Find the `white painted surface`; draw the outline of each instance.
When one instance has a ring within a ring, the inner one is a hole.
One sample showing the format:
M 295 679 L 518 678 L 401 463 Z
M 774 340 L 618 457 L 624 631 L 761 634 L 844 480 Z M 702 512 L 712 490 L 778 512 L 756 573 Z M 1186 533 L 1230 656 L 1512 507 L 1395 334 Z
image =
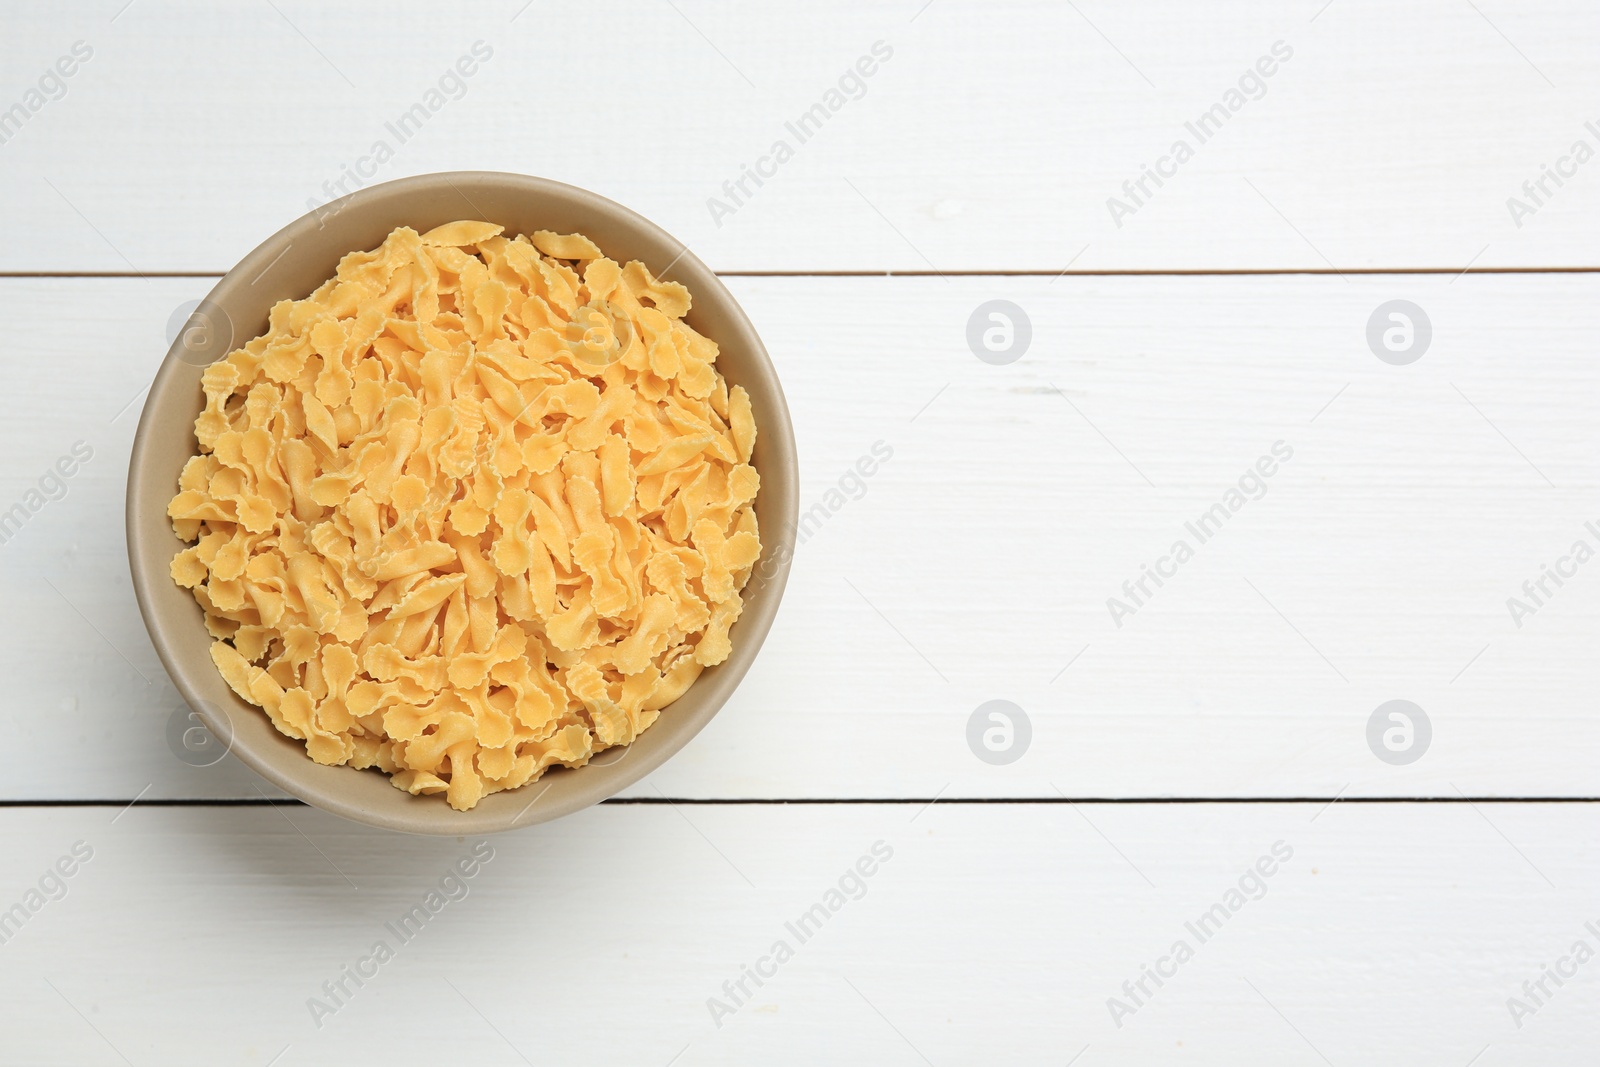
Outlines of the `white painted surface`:
M 1600 9 L 1582 3 L 1342 0 L 1110 3 L 842 0 L 778 8 L 696 0 L 570 5 L 514 0 L 450 9 L 426 5 L 331 6 L 292 0 L 216 5 L 140 0 L 99 0 L 71 11 L 36 4 L 9 11 L 0 51 L 6 107 L 79 39 L 95 54 L 0 152 L 0 181 L 13 231 L 0 253 L 0 270 L 225 270 L 386 140 L 394 154 L 365 181 L 447 169 L 498 169 L 545 175 L 599 191 L 662 223 L 718 270 L 1047 269 L 1105 269 L 1537 266 L 1595 265 L 1600 226 L 1600 162 L 1583 168 L 1518 228 L 1505 202 L 1564 155 L 1600 114 Z M 805 144 L 785 130 L 881 39 L 894 54 Z M 406 141 L 388 130 L 478 40 L 494 55 Z M 1281 40 L 1293 53 L 1205 144 L 1186 130 Z M 1118 228 L 1106 204 L 1181 137 L 1195 155 Z M 787 136 L 795 156 L 718 227 L 706 202 Z
M 0 404 L 0 511 L 81 440 L 95 455 L 0 553 L 6 766 L 0 809 L 0 920 L 80 840 L 94 856 L 0 948 L 0 1063 L 289 1065 L 410 1060 L 591 1063 L 1576 1064 L 1593 1060 L 1597 963 L 1586 964 L 1518 1026 L 1507 1003 L 1582 941 L 1600 951 L 1595 804 L 1464 802 L 1470 797 L 1595 796 L 1598 570 L 1585 566 L 1517 628 L 1505 603 L 1600 519 L 1595 275 L 1477 271 L 1600 266 L 1600 163 L 1584 164 L 1517 226 L 1506 201 L 1584 140 L 1600 148 L 1600 7 L 1474 0 L 1143 3 L 923 0 L 790 6 L 691 2 L 346 9 L 294 3 L 104 3 L 8 10 L 0 37 L 0 114 L 79 40 L 94 53 L 0 148 L 1 273 L 70 275 L 0 279 L 6 385 Z M 396 152 L 369 180 L 466 167 L 537 173 L 598 190 L 656 219 L 721 272 L 923 271 L 924 278 L 731 278 L 779 364 L 798 426 L 805 507 L 820 502 L 875 441 L 894 456 L 806 540 L 769 646 L 727 710 L 636 797 L 943 800 L 938 804 L 610 805 L 493 842 L 495 857 L 411 943 L 384 932 L 475 843 L 386 836 L 301 807 L 148 806 L 155 799 L 259 798 L 256 778 L 231 760 L 200 770 L 179 762 L 164 737 L 178 702 L 140 628 L 123 560 L 121 492 L 130 437 L 173 310 L 212 281 L 139 274 L 222 272 L 384 138 Z M 1295 457 L 1119 629 L 1105 605 L 1279 439 Z M 1253 99 L 1118 228 L 1106 203 L 1280 39 L 1294 51 Z M 707 204 L 879 39 L 894 55 L 774 176 L 718 225 Z M 1436 333 L 1421 362 L 1392 368 L 1366 348 L 1367 317 L 1396 297 L 1424 306 Z M 1024 359 L 990 367 L 966 348 L 967 317 L 990 298 L 1023 306 L 1035 332 Z M 1435 734 L 1422 760 L 1390 767 L 1366 747 L 1367 716 L 1391 698 L 1425 707 Z M 1020 761 L 992 768 L 967 749 L 967 718 L 993 698 L 1025 708 L 1034 738 Z M 784 930 L 880 839 L 895 853 L 808 944 Z M 1205 945 L 1185 929 L 1280 840 L 1295 854 Z M 319 1029 L 305 1002 L 382 937 L 399 953 Z M 402 145 L 390 124 L 480 39 L 493 55 Z M 798 954 L 720 1029 L 706 1003 L 786 935 Z M 1454 803 L 1068 805 L 1061 797 L 1445 797 Z M 960 271 L 1057 271 L 1447 270 L 1435 275 L 962 277 Z M 1196 955 L 1118 1027 L 1106 1001 L 1187 936 Z M 55 803 L 141 796 L 131 810 Z M 1058 803 L 944 803 L 1023 796 Z
M 656 777 L 673 796 L 723 797 L 1090 796 L 1498 795 L 1592 795 L 1599 728 L 1593 705 L 1600 563 L 1579 572 L 1518 629 L 1505 603 L 1580 536 L 1598 547 L 1600 448 L 1592 429 L 1600 382 L 1592 354 L 1599 281 L 1592 275 L 1441 277 L 732 279 L 780 366 L 798 428 L 805 506 L 839 504 L 802 544 L 780 618 L 747 682 L 705 733 Z M 154 372 L 170 310 L 210 285 L 205 279 L 33 279 L 0 281 L 0 315 L 13 324 L 17 382 L 0 425 L 0 500 L 8 504 L 78 439 L 93 444 L 96 457 L 1 551 L 9 611 L 0 621 L 16 702 L 0 712 L 30 751 L 2 786 L 9 797 L 255 796 L 255 776 L 230 765 L 195 771 L 172 758 L 162 728 L 178 702 L 144 635 L 126 575 L 121 519 L 124 468 L 138 403 L 117 416 Z M 1436 337 L 1421 362 L 1389 367 L 1367 350 L 1362 331 L 1371 309 L 1398 293 L 1429 309 Z M 969 310 L 1000 295 L 1028 309 L 1035 335 L 1028 354 L 1008 367 L 980 363 L 963 340 Z M 1408 768 L 1378 762 L 1364 741 L 1368 715 L 1391 698 L 1419 703 L 1436 728 L 1428 756 Z M 1035 727 L 1028 755 L 1006 768 L 980 764 L 964 742 L 968 715 L 991 698 L 1017 702 Z M 1280 440 L 1294 451 L 1266 487 L 1206 544 L 1185 529 Z M 1119 629 L 1106 603 L 1179 538 L 1196 554 Z M 877 441 L 894 450 L 856 499 L 827 495 Z
M 1568 1065 L 1592 1062 L 1600 962 L 1589 961 L 1518 1029 L 1505 1002 L 1583 939 L 1597 947 L 1596 811 L 1592 805 L 1315 805 L 1051 806 L 604 807 L 493 841 L 494 858 L 405 945 L 386 927 L 432 889 L 474 842 L 392 837 L 303 809 L 67 809 L 8 812 L 0 898 L 7 906 L 78 840 L 95 854 L 0 952 L 7 1063 L 44 1064 L 234 1065 L 405 1062 L 704 1064 L 1067 1064 L 1172 1064 Z M 786 929 L 881 840 L 893 853 L 805 944 Z M 1187 929 L 1279 842 L 1293 853 L 1204 944 Z M 306 1002 L 383 939 L 395 955 L 319 1029 Z M 719 1028 L 706 1003 L 782 939 L 795 954 Z M 1106 1002 L 1184 939 L 1194 955 L 1118 1028 Z

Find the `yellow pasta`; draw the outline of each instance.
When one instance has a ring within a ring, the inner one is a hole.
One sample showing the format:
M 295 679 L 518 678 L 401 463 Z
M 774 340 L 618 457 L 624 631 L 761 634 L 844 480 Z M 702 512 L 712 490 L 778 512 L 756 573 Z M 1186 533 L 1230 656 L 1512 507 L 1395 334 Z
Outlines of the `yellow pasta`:
M 731 647 L 727 632 L 742 610 L 741 591 L 761 548 L 753 506 L 760 478 L 750 463 L 756 430 L 748 394 L 716 373 L 717 346 L 682 321 L 692 299 L 683 285 L 657 280 L 641 262 L 618 265 L 585 236 L 541 231 L 511 239 L 489 222 L 460 220 L 422 234 L 400 227 L 375 250 L 351 253 L 310 297 L 274 306 L 267 331 L 203 372 L 204 409 L 194 424 L 200 453 L 186 463 L 167 513 L 187 546 L 173 558 L 171 577 L 202 606 L 220 676 L 320 763 L 379 769 L 411 794 L 441 794 L 458 810 L 634 739 Z

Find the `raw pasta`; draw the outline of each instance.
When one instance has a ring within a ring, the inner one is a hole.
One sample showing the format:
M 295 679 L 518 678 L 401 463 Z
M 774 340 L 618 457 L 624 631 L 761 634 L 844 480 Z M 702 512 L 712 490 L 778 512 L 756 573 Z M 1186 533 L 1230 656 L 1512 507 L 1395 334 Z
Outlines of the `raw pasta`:
M 171 575 L 203 608 L 213 660 L 226 682 L 320 763 L 379 769 L 410 794 L 443 794 L 455 810 L 472 809 L 485 794 L 527 785 L 555 765 L 578 767 L 606 748 L 630 743 L 708 667 L 726 659 L 744 585 L 762 550 L 753 506 L 760 480 L 750 461 L 756 434 L 749 396 L 714 369 L 718 346 L 683 322 L 691 296 L 681 284 L 658 280 L 638 261 L 619 266 L 584 236 L 540 231 L 511 239 L 490 222 L 459 221 L 420 234 L 396 228 L 376 250 L 345 255 L 335 275 L 307 298 L 275 305 L 266 332 L 204 370 L 205 408 L 194 424 L 200 453 L 186 463 L 167 513 L 187 546 L 172 560 Z

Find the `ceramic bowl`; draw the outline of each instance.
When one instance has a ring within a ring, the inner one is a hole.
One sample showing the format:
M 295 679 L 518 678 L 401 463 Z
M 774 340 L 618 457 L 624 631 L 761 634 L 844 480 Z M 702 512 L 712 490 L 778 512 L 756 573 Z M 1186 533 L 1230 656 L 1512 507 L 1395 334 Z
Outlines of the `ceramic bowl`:
M 191 316 L 155 377 L 140 421 L 131 457 L 126 500 L 127 540 L 134 588 L 154 647 L 178 690 L 230 753 L 278 788 L 319 808 L 374 826 L 418 834 L 464 835 L 497 832 L 551 820 L 599 802 L 648 775 L 691 740 L 723 706 L 755 659 L 775 616 L 788 574 L 797 520 L 797 464 L 791 422 L 777 374 L 752 324 L 722 282 L 677 240 L 641 216 L 594 193 L 544 179 L 506 173 L 458 172 L 425 175 L 374 185 L 314 210 L 270 237 L 225 275 Z M 378 771 L 318 765 L 307 756 L 303 743 L 278 733 L 261 710 L 235 696 L 208 656 L 211 639 L 193 596 L 170 579 L 169 563 L 183 546 L 165 514 L 182 466 L 197 450 L 192 423 L 202 407 L 200 379 L 204 367 L 266 330 L 268 311 L 277 300 L 303 298 L 330 276 L 345 253 L 374 248 L 398 225 L 423 231 L 456 219 L 486 219 L 514 234 L 542 229 L 586 234 L 616 261 L 642 260 L 656 275 L 686 284 L 694 300 L 686 322 L 719 344 L 718 371 L 749 392 L 759 433 L 752 461 L 762 478 L 756 509 L 765 550 L 744 592 L 744 612 L 731 630 L 732 654 L 723 664 L 710 668 L 631 745 L 608 751 L 583 768 L 556 768 L 524 788 L 487 796 L 471 811 L 456 812 L 439 796 L 411 796 Z

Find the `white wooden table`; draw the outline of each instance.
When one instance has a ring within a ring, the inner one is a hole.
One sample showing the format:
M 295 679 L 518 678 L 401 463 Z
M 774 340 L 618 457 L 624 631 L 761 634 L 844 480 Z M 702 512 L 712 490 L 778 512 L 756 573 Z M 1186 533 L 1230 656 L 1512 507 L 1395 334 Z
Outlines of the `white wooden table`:
M 0 513 L 21 502 L 27 518 L 0 545 L 6 770 L 0 789 L 0 1064 L 292 1065 L 398 1061 L 632 1064 L 1589 1064 L 1600 1049 L 1600 712 L 1600 561 L 1600 460 L 1600 8 L 1574 0 L 891 2 L 744 5 L 696 0 L 577 5 L 506 0 L 465 12 L 409 2 L 330 8 L 294 0 L 212 5 L 102 0 L 14 7 L 0 15 L 1 322 Z M 261 238 L 340 189 L 443 169 L 504 169 L 585 185 L 653 217 L 727 277 L 772 350 L 795 414 L 809 527 L 776 628 L 739 694 L 689 748 L 618 802 L 490 842 L 388 836 L 283 800 L 232 759 L 190 767 L 168 745 L 181 705 L 143 633 L 127 576 L 121 518 L 125 466 L 138 408 L 181 310 Z M 994 299 L 1020 307 L 1032 340 L 1012 363 L 978 359 L 968 321 Z M 1029 723 L 1002 764 L 967 741 L 976 708 L 1009 700 Z M 1408 751 L 1368 743 L 1375 709 L 1397 699 L 1416 705 Z M 1401 299 L 1414 332 L 1372 347 Z

